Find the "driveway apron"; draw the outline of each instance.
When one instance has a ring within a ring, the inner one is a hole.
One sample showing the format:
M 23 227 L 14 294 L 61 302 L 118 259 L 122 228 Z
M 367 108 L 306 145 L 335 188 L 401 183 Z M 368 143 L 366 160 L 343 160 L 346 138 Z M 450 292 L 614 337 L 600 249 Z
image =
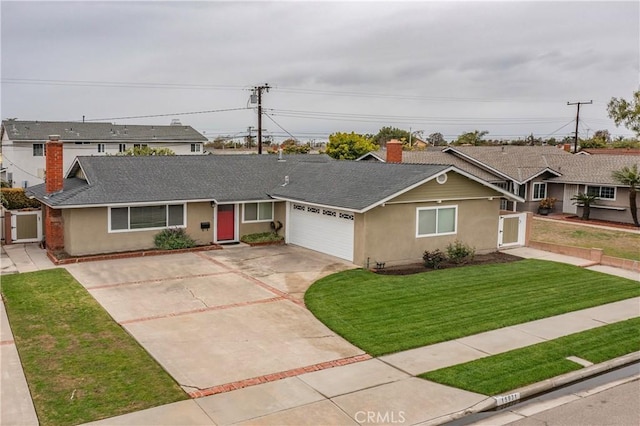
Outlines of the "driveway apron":
M 304 306 L 302 299 L 305 290 L 316 280 L 331 273 L 353 267 L 350 263 L 301 248 L 288 246 L 273 246 L 257 248 L 236 248 L 206 252 L 103 261 L 70 265 L 66 267 L 92 295 L 174 378 L 185 390 L 195 396 L 216 393 L 225 386 L 248 380 L 262 382 L 292 375 L 292 370 L 313 371 L 328 363 L 346 364 L 354 360 L 366 359 L 367 355 L 338 336 L 317 320 Z

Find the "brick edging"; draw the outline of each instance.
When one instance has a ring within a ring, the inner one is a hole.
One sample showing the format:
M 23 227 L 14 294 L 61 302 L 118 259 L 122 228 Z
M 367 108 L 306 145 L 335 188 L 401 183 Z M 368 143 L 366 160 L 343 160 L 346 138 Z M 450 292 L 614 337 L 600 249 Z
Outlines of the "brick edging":
M 169 250 L 145 250 L 130 252 L 126 252 L 86 256 L 81 256 L 62 259 L 58 259 L 51 251 L 47 250 L 47 257 L 56 265 L 64 265 L 94 261 L 118 259 L 133 258 L 151 256 L 156 256 L 170 254 L 175 254 L 216 250 L 223 249 L 220 245 L 215 244 L 211 245 L 190 248 Z
M 271 382 L 307 373 L 355 363 L 372 359 L 371 355 L 365 354 L 354 356 L 331 361 L 324 362 L 307 366 L 251 378 L 215 386 L 209 388 L 196 390 L 188 393 L 191 398 L 199 398 L 235 390 L 264 383 Z
M 604 255 L 602 249 L 596 248 L 587 248 L 563 245 L 538 241 L 530 241 L 528 246 L 532 248 L 548 251 L 554 253 L 577 257 L 590 260 L 594 262 L 588 266 L 599 265 L 610 266 L 632 271 L 636 272 L 640 272 L 640 262 L 632 260 Z

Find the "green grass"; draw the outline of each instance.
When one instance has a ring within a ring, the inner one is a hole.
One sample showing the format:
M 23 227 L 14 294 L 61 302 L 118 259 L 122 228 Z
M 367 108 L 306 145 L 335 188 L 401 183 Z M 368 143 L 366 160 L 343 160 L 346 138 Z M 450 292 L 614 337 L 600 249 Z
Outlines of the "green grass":
M 588 227 L 577 224 L 555 221 L 534 219 L 532 223 L 532 240 L 556 244 L 587 248 L 601 248 L 605 255 L 635 260 L 640 260 L 640 234 L 636 234 L 629 232 L 611 230 Z
M 189 398 L 173 380 L 130 335 L 117 324 L 112 319 L 74 278 L 64 268 L 43 271 L 6 276 L 2 277 L 2 292 L 14 337 L 37 413 L 40 425 L 67 425 L 83 423 Z
M 636 351 L 640 350 L 640 317 L 604 326 L 546 342 L 454 366 L 422 374 L 419 377 L 440 383 L 487 395 L 494 395 L 509 391 L 572 371 L 582 369 L 580 365 L 565 358 L 569 356 L 576 356 L 594 363 L 599 363 Z
M 350 270 L 331 275 L 314 283 L 305 294 L 305 305 L 327 326 L 357 346 L 376 356 L 449 340 L 486 331 L 633 297 L 640 295 L 640 286 L 638 282 L 559 263 L 537 260 L 523 260 L 511 263 L 463 267 L 402 276 L 379 275 L 365 270 Z

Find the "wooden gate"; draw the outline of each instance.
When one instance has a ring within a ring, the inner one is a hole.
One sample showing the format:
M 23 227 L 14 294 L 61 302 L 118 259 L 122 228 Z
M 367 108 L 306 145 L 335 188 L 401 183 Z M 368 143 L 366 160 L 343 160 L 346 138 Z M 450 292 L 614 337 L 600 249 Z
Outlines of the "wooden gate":
M 27 211 L 11 210 L 11 239 L 12 243 L 19 243 L 38 242 L 42 241 L 42 214 L 41 210 L 33 210 Z
M 518 213 L 512 214 L 500 215 L 499 220 L 498 248 L 504 248 L 512 246 L 519 246 L 524 245 L 525 241 L 526 221 L 526 213 Z

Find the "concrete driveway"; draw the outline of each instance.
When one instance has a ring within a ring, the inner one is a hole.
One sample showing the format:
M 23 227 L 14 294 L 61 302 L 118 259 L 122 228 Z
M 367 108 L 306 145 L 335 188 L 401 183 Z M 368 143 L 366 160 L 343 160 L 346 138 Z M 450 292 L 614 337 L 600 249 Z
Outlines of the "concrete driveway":
M 367 357 L 364 353 L 338 336 L 318 321 L 304 306 L 302 299 L 305 290 L 316 280 L 331 273 L 355 267 L 350 263 L 298 247 L 288 246 L 240 247 L 207 252 L 104 261 L 70 265 L 66 267 L 74 276 L 123 327 L 128 330 L 186 391 L 195 396 L 215 392 L 221 387 L 248 380 L 259 381 L 299 369 L 313 370 L 329 365 L 344 364 Z

